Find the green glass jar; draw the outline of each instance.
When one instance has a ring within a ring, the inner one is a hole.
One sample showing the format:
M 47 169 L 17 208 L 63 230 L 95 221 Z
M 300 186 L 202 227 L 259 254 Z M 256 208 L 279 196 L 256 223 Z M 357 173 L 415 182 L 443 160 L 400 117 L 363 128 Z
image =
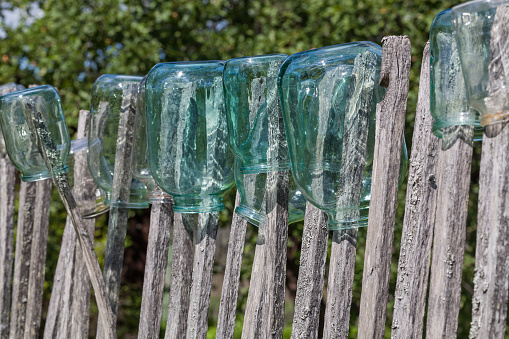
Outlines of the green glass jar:
M 224 208 L 223 199 L 225 192 L 234 186 L 234 158 L 228 147 L 228 135 L 224 102 L 222 77 L 224 66 L 224 61 L 200 61 L 190 62 L 160 63 L 149 72 L 145 89 L 149 162 L 150 170 L 155 181 L 162 189 L 174 198 L 174 211 L 180 213 L 202 213 L 219 211 Z
M 240 169 L 242 165 L 240 160 L 236 158 L 235 165 L 235 180 L 237 188 L 241 198 L 240 204 L 236 207 L 235 212 L 249 222 L 256 226 L 264 226 L 266 219 L 265 204 L 266 200 L 265 195 L 266 189 L 267 173 L 242 173 Z M 288 224 L 304 220 L 306 205 L 306 200 L 303 195 L 299 190 L 291 174 L 290 173 L 289 182 L 288 211 Z
M 142 182 L 147 188 L 147 198 L 150 203 L 173 203 L 172 197 L 168 194 L 162 191 L 155 182 L 150 171 L 148 157 L 148 144 L 147 135 L 146 112 L 145 87 L 147 77 L 144 77 L 138 89 L 137 106 L 134 127 L 132 157 L 132 172 L 133 176 Z
M 450 126 L 463 125 L 473 125 L 475 130 L 474 135 L 474 140 L 480 140 L 482 137 L 483 129 L 479 121 L 479 113 L 468 105 L 465 83 L 461 69 L 461 65 L 451 19 L 451 9 L 447 9 L 437 15 L 432 24 L 430 34 L 430 62 L 431 72 L 430 76 L 431 86 L 430 100 L 431 108 L 431 113 L 434 119 L 433 131 L 438 137 L 442 137 L 443 129 Z
M 44 85 L 9 93 L 0 97 L 0 119 L 7 152 L 11 161 L 21 173 L 23 181 L 30 182 L 51 178 L 55 175 L 68 172 L 67 160 L 70 150 L 71 144 L 59 96 L 54 87 L 48 85 Z M 37 145 L 36 136 L 31 133 L 26 118 L 32 118 L 32 110 L 40 112 L 57 149 L 56 155 L 59 159 L 60 166 L 54 168 L 53 173 L 49 171 Z
M 106 195 L 105 203 L 109 206 L 123 208 L 147 208 L 149 207 L 146 197 L 146 187 L 142 182 L 135 178 L 132 179 L 129 201 L 112 201 L 111 198 L 113 179 L 115 168 L 115 161 L 120 115 L 123 98 L 127 94 L 123 91 L 129 86 L 136 85 L 138 87 L 144 77 L 139 76 L 119 75 L 103 75 L 97 79 L 92 88 L 91 95 L 91 105 L 90 109 L 91 115 L 88 143 L 88 166 L 91 174 L 97 185 L 105 191 Z
M 375 137 L 376 104 L 383 99 L 385 89 L 379 85 L 382 50 L 380 46 L 370 42 L 355 42 L 309 50 L 292 55 L 281 66 L 278 83 L 293 175 L 299 189 L 308 201 L 328 214 L 328 228 L 334 230 L 367 225 L 371 186 L 371 177 Z M 368 129 L 367 143 L 360 206 L 345 206 L 343 210 L 338 210 L 339 193 L 344 187 L 340 187 L 342 166 L 344 125 L 349 89 L 355 58 L 363 52 L 371 52 L 376 59 L 376 68 Z M 403 143 L 401 162 L 400 179 L 404 176 L 408 158 L 404 141 Z M 338 218 L 342 211 L 358 210 L 357 217 L 353 219 L 344 219 Z
M 474 0 L 462 3 L 452 8 L 451 15 L 454 30 L 467 91 L 467 97 L 470 105 L 481 113 L 479 119 L 483 126 L 495 123 L 509 121 L 509 73 L 507 63 L 509 50 L 507 44 L 507 37 L 509 33 L 509 26 L 506 22 L 509 15 L 509 0 Z
M 269 132 L 283 130 L 274 124 L 283 124 L 282 120 L 281 107 L 277 90 L 277 77 L 280 66 L 288 56 L 284 54 L 273 54 L 244 57 L 227 60 L 223 74 L 225 102 L 228 125 L 230 147 L 237 158 L 241 159 L 242 164 L 240 169 L 242 173 L 264 173 L 274 171 L 290 170 L 290 164 L 287 146 L 286 142 L 280 143 L 281 150 L 269 151 Z M 285 135 L 280 136 L 285 141 Z

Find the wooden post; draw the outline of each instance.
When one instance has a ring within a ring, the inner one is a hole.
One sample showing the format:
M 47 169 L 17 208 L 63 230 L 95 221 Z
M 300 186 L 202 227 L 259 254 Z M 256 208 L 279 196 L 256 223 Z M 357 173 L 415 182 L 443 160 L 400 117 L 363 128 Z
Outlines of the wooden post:
M 234 334 L 237 303 L 243 251 L 244 250 L 245 238 L 247 226 L 247 221 L 234 212 L 231 227 L 225 271 L 223 282 L 216 335 L 219 338 L 232 339 Z M 239 192 L 237 192 L 235 204 L 235 207 L 239 206 L 241 201 Z
M 210 296 L 212 284 L 213 265 L 215 255 L 216 239 L 219 217 L 219 212 L 212 212 L 210 213 L 202 213 L 198 214 L 198 221 L 195 246 L 192 278 L 193 282 L 191 288 L 187 332 L 186 338 L 190 339 L 195 338 L 206 338 L 208 326 L 207 320 L 208 318 L 208 311 L 210 303 Z
M 405 210 L 399 259 L 392 327 L 392 338 L 422 338 L 425 307 L 430 265 L 431 249 L 435 216 L 437 187 L 436 183 L 439 140 L 432 132 L 433 120 L 430 113 L 430 50 L 428 41 L 424 49 L 420 76 L 419 93 L 415 120 L 407 190 Z
M 405 36 L 390 36 L 383 39 L 382 67 L 380 77 L 380 84 L 388 89 L 383 100 L 377 106 L 377 117 L 370 206 L 367 237 L 366 243 L 370 245 L 366 247 L 359 321 L 359 338 L 383 338 L 384 334 L 389 289 L 390 271 L 397 199 L 399 169 L 408 93 L 411 58 L 410 40 Z
M 67 218 L 55 275 L 44 331 L 44 338 L 88 338 L 89 328 L 90 287 L 90 281 L 83 257 L 80 250 L 78 240 L 69 215 Z M 73 194 L 81 199 L 95 202 L 95 185 L 86 185 L 90 176 L 87 165 L 86 152 L 75 155 L 74 166 L 74 181 Z M 89 111 L 80 109 L 79 115 L 77 139 L 88 138 L 89 118 Z M 84 223 L 89 233 L 89 237 L 93 240 L 95 228 L 95 219 L 84 219 Z
M 327 215 L 321 210 L 307 202 L 304 224 L 299 272 L 297 283 L 297 291 L 295 301 L 295 310 L 292 328 L 292 338 L 318 338 L 321 303 L 322 301 L 325 269 L 327 254 L 328 240 Z
M 150 226 L 144 278 L 142 300 L 138 338 L 159 338 L 160 328 L 165 277 L 168 259 L 168 253 L 173 221 L 173 208 L 171 203 L 153 203 L 151 207 Z
M 43 180 L 38 182 L 22 183 L 21 187 L 17 235 L 11 312 L 10 337 L 15 338 L 21 337 L 32 338 L 37 338 L 40 324 L 42 304 L 42 292 L 44 280 L 44 273 L 49 220 L 49 209 L 51 197 L 51 180 Z
M 507 321 L 507 312 L 509 277 L 509 157 L 507 150 L 509 146 L 509 128 L 506 122 L 486 126 L 483 139 L 479 189 L 479 202 L 474 285 L 474 292 L 472 304 L 472 320 L 469 338 L 504 338 Z M 491 33 L 491 43 L 490 84 L 507 83 L 509 74 L 504 66 L 508 64 L 509 60 L 506 47 L 508 41 L 507 30 L 509 23 L 509 8 L 500 6 L 497 11 Z M 501 88 L 496 85 L 491 94 L 498 97 L 496 91 Z M 505 72 L 498 71 L 503 68 Z
M 111 311 L 111 307 L 108 299 L 104 282 L 101 277 L 100 272 L 100 267 L 94 249 L 94 245 L 89 235 L 73 196 L 66 175 L 61 174 L 53 177 L 53 181 L 60 195 L 68 213 L 72 216 L 72 221 L 76 231 L 95 293 L 97 306 L 98 306 L 100 323 L 104 330 L 103 336 L 108 339 L 116 337 L 115 324 L 115 314 Z M 53 168 L 60 165 L 60 157 L 55 144 L 53 140 L 49 137 L 50 133 L 42 117 L 42 113 L 36 111 L 35 105 L 32 102 L 28 101 L 24 103 L 25 118 L 31 131 L 37 140 L 37 145 L 44 159 L 49 171 L 53 171 Z
M 11 295 L 11 284 L 13 268 L 14 238 L 15 191 L 16 170 L 15 167 L 11 162 L 6 151 L 5 141 L 0 130 L 0 187 L 3 187 L 0 191 L 0 287 L 0 338 L 4 338 L 8 336 L 9 332 L 9 318 Z M 13 83 L 0 87 L 0 96 L 11 92 L 16 91 L 16 85 Z
M 138 85 L 134 84 L 130 84 L 125 87 L 123 92 L 117 139 L 112 189 L 111 196 L 111 201 L 129 201 L 132 180 L 131 163 L 131 156 L 135 113 Z M 116 315 L 118 308 L 118 301 L 119 297 L 126 235 L 128 218 L 128 208 L 117 207 L 111 206 L 109 215 L 107 241 L 103 274 L 112 310 Z M 100 324 L 97 331 L 97 337 L 101 338 L 102 329 Z
M 170 299 L 169 298 L 167 325 L 165 335 L 165 339 L 172 339 L 185 338 L 187 331 L 187 320 L 189 309 L 190 297 L 190 293 L 192 282 L 192 272 L 191 268 L 193 264 L 193 238 L 194 218 L 194 214 L 185 214 L 175 213 L 174 218 L 174 225 L 173 238 Z

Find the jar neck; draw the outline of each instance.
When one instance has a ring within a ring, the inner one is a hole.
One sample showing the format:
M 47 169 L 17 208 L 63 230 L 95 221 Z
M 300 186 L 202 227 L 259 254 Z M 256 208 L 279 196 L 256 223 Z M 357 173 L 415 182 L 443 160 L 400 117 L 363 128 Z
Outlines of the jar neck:
M 174 206 L 174 212 L 179 213 L 200 213 L 217 212 L 223 210 L 225 207 L 222 196 L 196 196 L 198 197 L 190 196 L 174 196 L 175 205 Z

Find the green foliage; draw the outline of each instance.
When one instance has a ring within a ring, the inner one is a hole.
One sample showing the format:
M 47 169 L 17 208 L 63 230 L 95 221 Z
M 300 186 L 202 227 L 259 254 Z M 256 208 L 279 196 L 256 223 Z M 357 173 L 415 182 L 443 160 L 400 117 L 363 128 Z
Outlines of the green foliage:
M 0 47 L 0 83 L 17 82 L 27 86 L 32 83 L 49 84 L 58 87 L 71 135 L 76 129 L 78 110 L 89 108 L 91 86 L 97 77 L 105 73 L 145 75 L 155 63 L 182 60 L 226 59 L 240 56 L 280 52 L 289 54 L 308 49 L 353 41 L 368 40 L 379 43 L 385 35 L 408 35 L 412 44 L 412 66 L 406 130 L 407 144 L 411 143 L 413 121 L 417 98 L 422 53 L 434 15 L 460 1 L 415 0 L 307 0 L 297 1 L 269 0 L 197 0 L 176 1 L 156 0 L 51 0 L 43 1 L 11 0 L 2 2 L 0 17 L 8 16 L 10 10 L 17 9 L 28 14 L 22 16 L 17 27 L 8 27 L 3 20 L 0 27 L 7 33 Z M 479 147 L 477 147 L 472 171 L 473 181 L 468 220 L 462 303 L 458 336 L 467 338 L 471 314 L 471 294 L 474 263 Z M 46 293 L 50 291 L 66 214 L 57 197 L 53 197 L 48 254 Z M 255 227 L 248 227 L 241 277 L 236 336 L 240 334 L 255 246 L 257 233 Z M 350 337 L 356 337 L 365 240 L 365 230 L 360 230 L 354 284 Z M 391 280 L 391 297 L 386 328 L 389 337 L 405 196 L 404 190 L 400 190 Z M 130 309 L 121 315 L 119 334 L 135 333 L 140 299 L 130 286 L 122 292 Z M 302 225 L 290 226 L 288 270 L 298 269 Z M 104 251 L 107 219 L 103 217 L 98 223 L 96 235 L 98 253 L 101 261 Z M 231 218 L 235 196 L 232 192 L 226 199 L 227 209 L 220 214 L 221 227 L 225 227 Z M 44 16 L 36 18 L 30 16 L 37 13 L 37 6 L 44 11 Z M 211 327 L 216 326 L 213 315 L 210 320 Z M 128 246 L 137 239 L 129 239 Z M 213 337 L 214 328 L 208 334 Z

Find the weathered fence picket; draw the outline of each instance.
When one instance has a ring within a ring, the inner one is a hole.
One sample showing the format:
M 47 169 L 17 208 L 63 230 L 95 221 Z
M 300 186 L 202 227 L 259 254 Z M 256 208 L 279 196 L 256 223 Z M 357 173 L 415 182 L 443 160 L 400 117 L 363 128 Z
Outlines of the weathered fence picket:
M 387 88 L 384 99 L 377 105 L 376 112 L 377 116 L 370 205 L 368 227 L 366 242 L 367 243 L 364 262 L 363 278 L 359 322 L 359 338 L 383 338 L 385 330 L 386 313 L 388 298 L 391 260 L 397 202 L 398 178 L 408 93 L 411 58 L 410 40 L 405 36 L 390 36 L 383 39 L 382 67 L 380 74 L 380 84 Z
M 228 250 L 222 289 L 218 318 L 217 331 L 216 337 L 221 338 L 233 338 L 235 327 L 235 321 L 237 305 L 237 301 L 239 288 L 239 280 L 241 271 L 242 257 L 244 248 L 246 232 L 248 225 L 247 221 L 239 215 L 235 213 L 232 219 Z M 241 198 L 237 191 L 235 203 L 235 208 L 240 205 Z
M 166 273 L 171 232 L 173 221 L 173 208 L 171 203 L 152 203 L 151 208 L 150 225 L 145 269 L 139 329 L 138 334 L 138 338 L 158 338 L 160 331 L 164 285 Z
M 165 339 L 180 338 L 184 338 L 187 332 L 187 320 L 189 308 L 192 279 L 193 251 L 194 214 L 186 214 L 174 213 L 173 245 L 172 249 L 171 284 L 167 323 L 165 335 Z
M 67 338 L 71 337 L 76 338 L 88 338 L 89 326 L 90 290 L 91 286 L 79 245 L 70 217 L 68 216 L 66 222 L 60 252 L 54 277 L 53 287 L 44 330 L 44 338 Z M 75 154 L 73 195 L 87 201 L 92 200 L 95 204 L 95 186 L 87 184 L 90 176 L 88 171 L 86 154 Z M 77 137 L 79 139 L 88 137 L 89 119 L 89 111 L 81 110 L 79 114 Z M 92 240 L 95 230 L 95 219 L 83 219 Z
M 11 283 L 13 271 L 14 237 L 15 192 L 16 171 L 15 167 L 11 162 L 7 154 L 4 139 L 0 130 L 0 188 L 0 220 L 0 314 L 0 338 L 6 338 L 9 334 L 9 315 L 11 302 Z M 16 86 L 13 82 L 1 87 L 0 92 L 0 96 L 16 90 Z
M 427 289 L 430 267 L 431 249 L 435 216 L 437 187 L 436 183 L 439 140 L 432 132 L 433 120 L 430 113 L 430 47 L 428 42 L 424 49 L 420 77 L 418 102 L 415 120 L 407 188 L 405 211 L 400 249 L 395 296 L 395 301 L 392 326 L 392 337 L 397 338 L 421 338 L 423 333 Z

